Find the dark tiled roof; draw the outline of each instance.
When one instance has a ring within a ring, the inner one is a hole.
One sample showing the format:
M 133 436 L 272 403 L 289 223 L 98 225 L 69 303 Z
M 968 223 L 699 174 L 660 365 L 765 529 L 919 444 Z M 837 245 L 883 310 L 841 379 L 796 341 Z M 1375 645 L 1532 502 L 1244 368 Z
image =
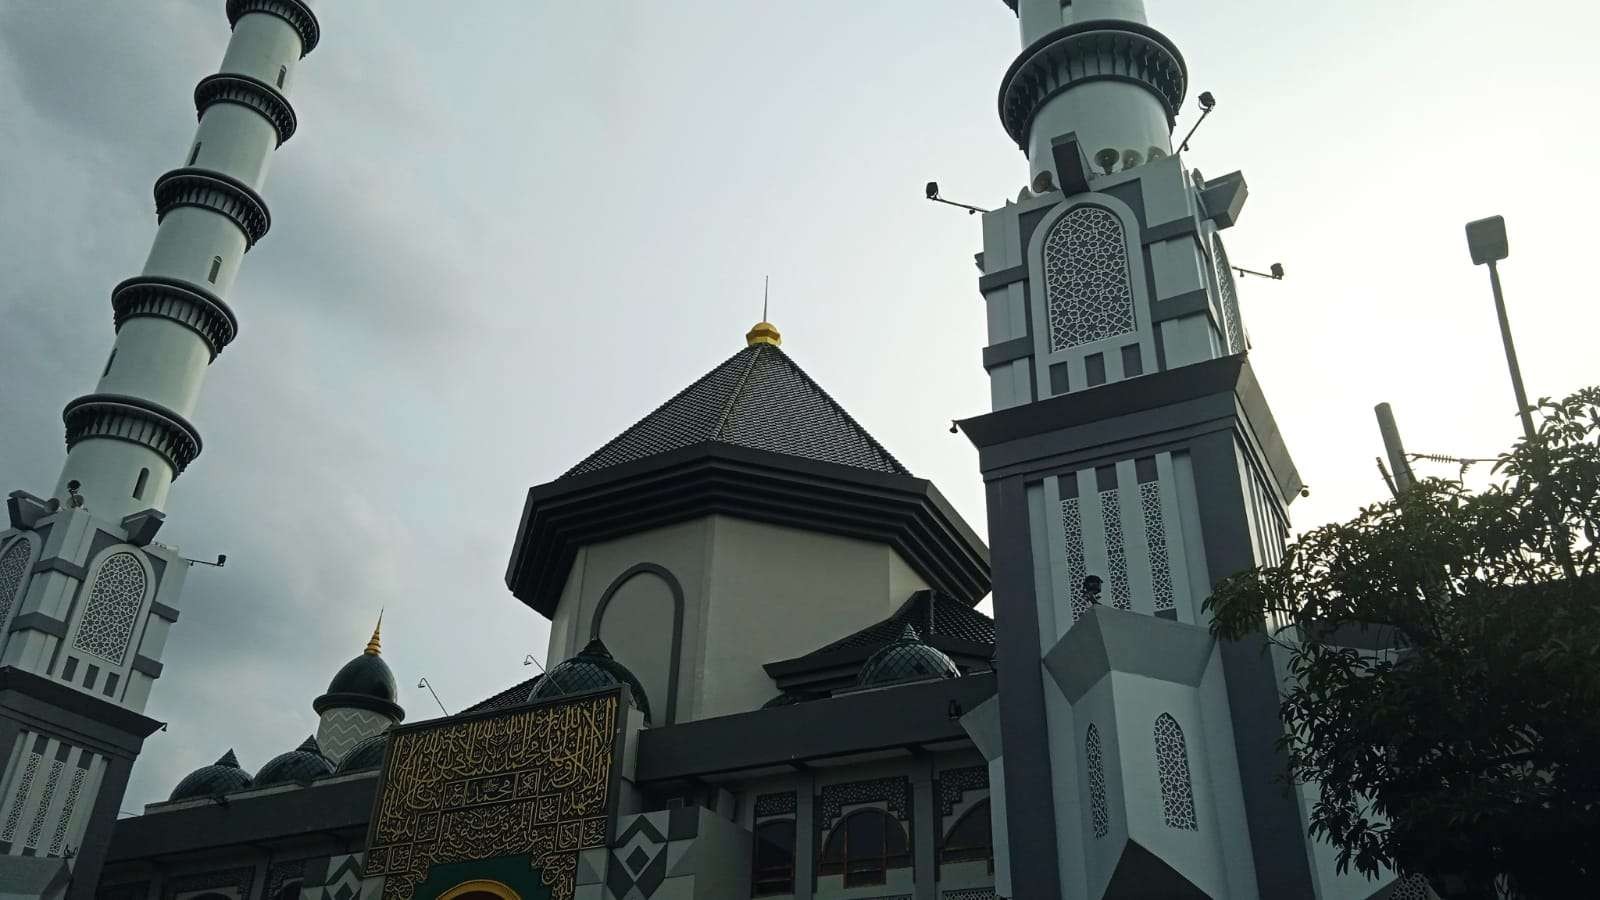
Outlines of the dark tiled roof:
M 759 343 L 735 354 L 567 472 L 563 477 L 585 474 L 705 442 L 718 442 L 891 474 L 911 474 L 778 347 Z
M 942 638 L 951 638 L 969 643 L 993 645 L 995 641 L 995 626 L 992 619 L 952 598 L 936 591 L 924 590 L 915 593 L 890 617 L 832 643 L 807 655 L 817 655 L 839 650 L 859 648 L 877 648 L 896 640 L 902 635 L 905 626 L 910 625 L 927 640 L 932 641 Z
M 525 704 L 528 700 L 532 689 L 544 675 L 540 674 L 513 685 L 461 711 L 461 714 L 501 710 Z

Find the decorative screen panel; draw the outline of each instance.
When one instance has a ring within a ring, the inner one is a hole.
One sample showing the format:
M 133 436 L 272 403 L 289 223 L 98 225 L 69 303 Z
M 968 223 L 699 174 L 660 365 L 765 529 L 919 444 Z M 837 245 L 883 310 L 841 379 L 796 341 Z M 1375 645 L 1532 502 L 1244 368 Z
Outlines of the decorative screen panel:
M 23 538 L 13 542 L 0 557 L 0 627 L 6 622 L 23 581 L 31 555 L 31 545 L 27 539 Z
M 1075 497 L 1061 501 L 1061 508 L 1066 566 L 1066 588 L 1071 599 L 1071 615 L 1074 623 L 1088 611 L 1089 604 L 1083 593 L 1082 584 L 1085 576 L 1084 543 L 1079 500 Z
M 1161 504 L 1159 482 L 1146 482 L 1139 486 L 1140 504 L 1151 571 L 1154 605 L 1156 612 L 1174 609 L 1174 590 L 1167 538 Z
M 1120 609 L 1127 610 L 1131 608 L 1131 593 L 1128 577 L 1128 568 L 1120 508 L 1120 491 L 1114 488 L 1099 492 L 1108 564 L 1108 582 L 1106 586 L 1113 605 Z
M 147 588 L 147 578 L 143 566 L 133 553 L 124 551 L 113 554 L 104 561 L 96 577 L 74 641 L 74 648 L 119 666 L 124 660 Z
M 1136 323 L 1125 230 L 1119 217 L 1103 207 L 1084 205 L 1069 211 L 1052 226 L 1043 243 L 1043 265 L 1047 313 L 1052 353 L 1136 331 Z
M 0 841 L 11 842 L 14 838 L 31 790 L 38 767 L 43 759 L 42 753 L 32 752 L 24 767 L 16 789 L 12 795 L 12 804 L 6 818 L 3 829 L 0 829 Z
M 1400 878 L 1389 895 L 1389 900 L 1434 900 L 1435 896 L 1428 882 L 1422 875 L 1411 875 Z
M 1235 285 L 1231 266 L 1226 252 L 1219 236 L 1213 236 L 1213 255 L 1225 328 L 1228 354 L 1238 354 L 1245 351 L 1245 340 L 1242 328 Z
M 1094 724 L 1090 724 L 1087 730 L 1085 745 L 1090 801 L 1092 830 L 1096 838 L 1106 837 L 1109 830 L 1109 812 L 1104 769 L 1103 750 L 1098 729 Z
M 1164 713 L 1157 718 L 1154 728 L 1154 739 L 1165 822 L 1170 827 L 1187 830 L 1198 830 L 1191 776 L 1184 735 L 1176 720 L 1170 714 Z

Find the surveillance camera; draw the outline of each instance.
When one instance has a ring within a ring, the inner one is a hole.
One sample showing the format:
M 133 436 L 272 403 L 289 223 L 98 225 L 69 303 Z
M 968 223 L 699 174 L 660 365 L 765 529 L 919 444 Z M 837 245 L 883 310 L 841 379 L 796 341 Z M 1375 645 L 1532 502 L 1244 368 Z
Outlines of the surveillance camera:
M 1273 278 L 1279 280 L 1283 279 L 1284 275 L 1284 266 L 1280 263 L 1273 263 L 1269 270 Z
M 1211 111 L 1216 105 L 1216 100 L 1211 92 L 1203 92 L 1198 97 L 1199 103 L 1203 111 Z
M 1311 492 L 1308 486 L 1302 486 L 1299 493 L 1302 498 L 1308 498 Z
M 927 199 L 932 200 L 937 199 L 939 195 L 939 184 L 935 181 L 931 181 L 926 184 L 925 190 Z
M 959 432 L 958 423 L 954 420 L 952 420 L 949 429 L 950 434 L 955 434 Z

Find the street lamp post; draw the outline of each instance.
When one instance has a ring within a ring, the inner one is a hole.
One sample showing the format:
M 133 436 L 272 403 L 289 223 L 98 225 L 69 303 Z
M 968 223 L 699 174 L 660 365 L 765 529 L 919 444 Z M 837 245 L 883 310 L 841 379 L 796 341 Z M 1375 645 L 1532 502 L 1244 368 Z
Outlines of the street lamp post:
M 1488 266 L 1502 339 L 1519 413 L 1526 437 L 1529 441 L 1533 440 L 1535 431 L 1510 328 L 1507 312 L 1496 263 L 1508 257 L 1508 246 L 1504 218 L 1500 215 L 1471 222 L 1466 225 L 1466 233 L 1473 264 Z

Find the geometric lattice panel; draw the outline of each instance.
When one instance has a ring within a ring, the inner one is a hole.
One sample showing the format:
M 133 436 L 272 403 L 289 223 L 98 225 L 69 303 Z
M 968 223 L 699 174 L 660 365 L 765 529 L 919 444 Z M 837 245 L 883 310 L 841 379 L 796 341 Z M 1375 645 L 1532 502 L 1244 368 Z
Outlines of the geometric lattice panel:
M 1067 580 L 1066 586 L 1071 598 L 1071 613 L 1074 623 L 1088 611 L 1089 603 L 1082 590 L 1082 584 L 1085 576 L 1084 543 L 1079 500 L 1075 497 L 1061 500 L 1061 507 Z M 1068 475 L 1062 477 L 1071 478 L 1075 476 Z
M 1222 242 L 1219 236 L 1213 236 L 1213 256 L 1220 295 L 1220 304 L 1223 314 L 1227 345 L 1226 351 L 1229 355 L 1242 353 L 1246 350 L 1235 284 L 1230 263 Z
M 1170 610 L 1174 608 L 1174 593 L 1166 532 L 1161 506 L 1159 482 L 1145 482 L 1139 486 L 1139 496 L 1151 573 L 1155 611 Z
M 1093 833 L 1096 838 L 1106 837 L 1109 830 L 1109 808 L 1104 769 L 1103 749 L 1098 729 L 1094 724 L 1090 724 L 1087 730 L 1085 745 Z
M 1116 487 L 1099 492 L 1108 565 L 1108 588 L 1113 606 L 1125 610 L 1131 609 L 1131 593 L 1128 576 L 1128 568 L 1120 505 L 1120 492 Z
M 1176 720 L 1169 714 L 1163 713 L 1156 720 L 1154 728 L 1154 740 L 1165 822 L 1170 827 L 1188 830 L 1198 830 L 1194 797 L 1184 735 Z
M 133 553 L 124 551 L 111 555 L 102 565 L 96 577 L 86 606 L 81 618 L 73 647 L 119 666 L 124 660 L 147 588 L 147 580 L 143 566 Z
M 1052 353 L 1135 331 L 1136 325 L 1125 234 L 1120 218 L 1105 208 L 1085 205 L 1077 207 L 1060 218 L 1047 234 L 1043 247 L 1046 306 Z
M 18 539 L 12 543 L 0 559 L 0 626 L 4 625 L 10 613 L 13 601 L 19 591 L 31 556 L 31 543 L 25 539 Z

